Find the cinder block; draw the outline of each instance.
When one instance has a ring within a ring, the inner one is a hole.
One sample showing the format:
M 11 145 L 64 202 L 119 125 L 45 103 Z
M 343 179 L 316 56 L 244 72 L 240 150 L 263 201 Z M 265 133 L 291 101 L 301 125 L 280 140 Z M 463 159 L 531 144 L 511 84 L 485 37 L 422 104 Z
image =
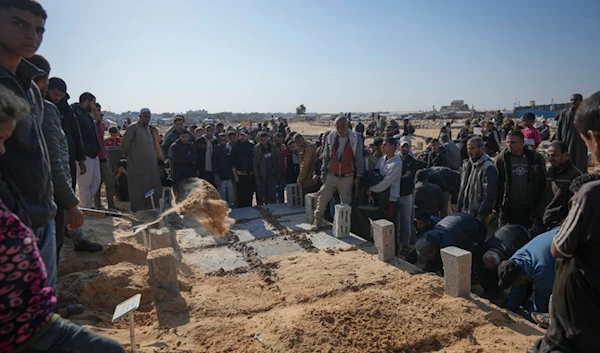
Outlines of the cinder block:
M 378 256 L 379 260 L 387 262 L 395 258 L 395 228 L 393 223 L 384 219 L 372 221 L 372 231 L 374 242 L 378 252 Z
M 312 224 L 314 220 L 314 213 L 316 209 L 317 199 L 317 194 L 315 193 L 310 193 L 305 195 L 305 204 L 304 202 L 307 221 L 310 224 Z
M 351 206 L 346 204 L 335 204 L 335 210 L 333 226 L 333 233 L 334 237 L 339 238 L 344 238 L 350 236 L 351 216 Z
M 472 254 L 468 251 L 455 247 L 447 247 L 440 250 L 442 260 L 444 268 L 444 284 L 446 294 L 456 297 L 467 297 L 470 295 L 471 287 L 471 274 Z
M 150 250 L 155 250 L 165 248 L 172 248 L 172 238 L 170 228 L 165 227 L 158 229 L 149 229 L 149 246 Z
M 162 249 L 149 251 L 147 260 L 148 264 L 150 282 L 155 286 L 169 291 L 175 294 L 179 293 L 178 271 L 178 267 L 174 256 L 174 252 L 172 248 L 166 248 Z
M 293 184 L 287 184 L 286 187 L 286 191 L 287 201 L 288 207 L 293 208 L 300 208 L 304 206 L 304 201 L 302 197 L 302 190 L 301 186 L 295 183 Z

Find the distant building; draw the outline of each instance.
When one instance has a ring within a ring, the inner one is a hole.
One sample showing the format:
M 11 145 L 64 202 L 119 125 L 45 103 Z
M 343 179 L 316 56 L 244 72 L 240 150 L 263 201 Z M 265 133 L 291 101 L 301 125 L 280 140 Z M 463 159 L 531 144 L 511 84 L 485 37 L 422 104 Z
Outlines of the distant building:
M 464 103 L 464 100 L 453 100 L 450 104 L 449 106 L 443 106 L 440 108 L 440 112 L 452 112 L 465 111 L 469 111 L 470 109 L 468 105 Z

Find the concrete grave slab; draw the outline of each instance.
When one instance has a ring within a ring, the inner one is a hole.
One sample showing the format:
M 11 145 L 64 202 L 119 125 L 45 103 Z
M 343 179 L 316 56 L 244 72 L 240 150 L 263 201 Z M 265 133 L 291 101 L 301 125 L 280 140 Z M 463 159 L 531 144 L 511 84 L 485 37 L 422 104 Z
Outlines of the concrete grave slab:
M 312 226 L 311 224 L 306 221 L 306 216 L 304 212 L 299 214 L 289 215 L 278 219 L 279 224 L 284 227 L 286 227 L 288 231 L 293 233 L 310 231 Z
M 204 273 L 212 273 L 217 271 L 222 268 L 224 271 L 228 272 L 247 266 L 248 264 L 243 254 L 240 253 L 227 247 L 220 247 L 216 248 L 213 248 L 191 253 L 183 253 L 183 259 L 186 264 L 200 267 Z
M 456 297 L 467 297 L 470 295 L 471 285 L 471 269 L 472 255 L 470 252 L 457 247 L 452 246 L 441 249 L 440 252 L 444 268 L 444 285 L 446 294 Z
M 305 212 L 303 208 L 290 208 L 287 204 L 283 203 L 285 204 L 272 204 L 259 206 L 262 208 L 270 212 L 274 217 L 278 217 L 296 214 L 301 214 Z
M 344 239 L 349 239 L 354 240 L 355 238 L 350 237 L 341 239 L 338 239 L 332 236 L 330 232 L 320 232 L 316 233 L 311 233 L 306 236 L 312 242 L 313 246 L 320 250 L 336 248 L 334 249 L 345 249 L 350 248 L 353 244 L 344 241 Z
M 175 236 L 180 249 L 183 252 L 188 252 L 197 250 L 202 249 L 208 247 L 215 246 L 219 244 L 215 238 L 209 235 L 200 235 L 195 229 L 189 228 L 185 228 L 187 229 L 175 230 Z
M 290 240 L 289 240 L 275 238 L 273 239 L 260 240 L 249 243 L 248 245 L 252 247 L 260 258 L 266 259 L 271 257 L 280 255 L 296 253 L 305 251 L 300 245 Z
M 277 235 L 276 228 L 264 219 L 256 219 L 245 223 L 241 223 L 233 225 L 231 232 L 238 237 L 240 242 L 245 242 L 272 237 Z
M 254 208 L 250 207 L 246 207 L 242 208 L 233 208 L 230 213 L 229 216 L 237 221 L 248 220 L 255 219 L 263 217 L 262 216 L 258 210 Z

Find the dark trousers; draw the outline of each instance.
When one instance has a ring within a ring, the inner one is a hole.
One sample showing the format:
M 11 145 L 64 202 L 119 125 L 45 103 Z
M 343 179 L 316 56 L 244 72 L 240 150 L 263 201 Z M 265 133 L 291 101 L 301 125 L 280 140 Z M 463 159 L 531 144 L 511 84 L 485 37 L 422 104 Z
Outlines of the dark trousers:
M 252 200 L 253 196 L 256 186 L 255 178 L 251 175 L 239 175 L 238 177 L 239 179 L 236 185 L 237 195 L 237 203 L 238 207 L 252 207 Z
M 58 207 L 55 217 L 56 239 L 57 260 L 57 264 L 60 258 L 60 252 L 64 242 L 65 231 L 67 219 L 66 212 L 62 207 Z
M 185 191 L 186 181 L 191 178 L 195 178 L 196 176 L 197 175 L 193 172 L 189 173 L 182 173 L 174 172 L 173 175 L 173 189 L 176 195 L 177 201 L 177 202 L 182 201 Z
M 504 207 L 501 212 L 499 218 L 499 228 L 507 224 L 515 224 L 522 225 L 528 228 L 532 228 L 532 216 L 529 208 L 520 208 Z
M 257 183 L 257 205 L 270 204 L 275 204 L 277 200 L 276 195 L 277 184 L 274 177 L 270 177 L 265 180 Z
M 211 184 L 216 187 L 215 184 L 214 176 L 212 172 L 202 172 L 201 174 L 201 178 L 207 181 Z
M 285 198 L 284 195 L 286 188 L 287 183 L 284 180 L 283 182 L 279 182 L 277 185 L 277 202 L 280 203 L 284 203 Z
M 75 191 L 76 191 L 77 178 L 77 161 L 75 160 L 70 160 L 69 162 L 71 178 L 72 189 Z

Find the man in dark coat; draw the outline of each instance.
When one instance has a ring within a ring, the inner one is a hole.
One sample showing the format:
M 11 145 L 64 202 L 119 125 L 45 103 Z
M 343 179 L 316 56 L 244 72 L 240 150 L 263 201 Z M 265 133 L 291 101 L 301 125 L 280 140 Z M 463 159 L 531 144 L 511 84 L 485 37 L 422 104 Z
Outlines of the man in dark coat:
M 498 286 L 498 267 L 502 262 L 507 260 L 518 250 L 531 240 L 531 234 L 528 229 L 520 225 L 512 224 L 508 224 L 497 230 L 494 235 L 483 244 L 479 252 L 480 256 L 478 259 L 477 278 L 483 289 L 485 297 L 492 297 L 502 291 Z
M 475 253 L 477 249 L 483 242 L 487 233 L 486 226 L 477 218 L 467 214 L 455 213 L 443 219 L 431 230 L 423 235 L 416 243 L 415 249 L 421 261 L 425 261 L 424 270 L 431 272 L 443 273 L 443 266 L 440 253 L 440 250 L 446 247 L 453 246 Z
M 570 97 L 571 107 L 560 114 L 557 119 L 558 121 L 556 133 L 554 139 L 562 141 L 566 143 L 573 163 L 576 167 L 584 173 L 586 173 L 588 168 L 588 149 L 574 125 L 575 115 L 582 100 L 582 94 L 574 94 Z

